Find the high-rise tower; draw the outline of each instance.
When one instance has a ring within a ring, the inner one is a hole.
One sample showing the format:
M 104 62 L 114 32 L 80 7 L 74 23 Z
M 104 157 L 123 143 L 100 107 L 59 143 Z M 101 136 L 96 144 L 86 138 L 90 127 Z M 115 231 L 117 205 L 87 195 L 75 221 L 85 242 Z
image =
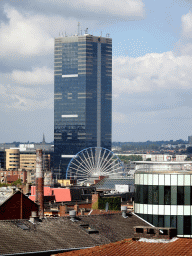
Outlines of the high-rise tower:
M 55 39 L 54 64 L 54 153 L 54 161 L 55 167 L 61 175 L 61 177 L 65 177 L 67 167 L 72 157 L 81 150 L 90 147 L 103 147 L 111 150 L 111 134 L 112 112 L 112 39 L 107 37 L 98 37 L 88 34 L 82 36 L 60 37 Z

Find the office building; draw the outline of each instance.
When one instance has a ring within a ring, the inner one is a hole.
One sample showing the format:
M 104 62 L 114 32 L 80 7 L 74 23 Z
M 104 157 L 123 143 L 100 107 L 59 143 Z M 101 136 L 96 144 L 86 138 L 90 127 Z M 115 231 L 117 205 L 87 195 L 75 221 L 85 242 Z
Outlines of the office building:
M 192 145 L 192 136 L 188 136 L 188 144 Z
M 171 227 L 177 229 L 177 236 L 182 237 L 188 237 L 192 238 L 192 162 L 188 162 L 184 163 L 161 164 L 157 165 L 157 163 L 151 164 L 147 164 L 135 172 L 135 210 L 134 208 L 135 213 L 156 227 Z
M 61 173 L 61 177 L 65 178 L 67 167 L 72 157 L 82 150 L 89 147 L 103 147 L 111 150 L 112 97 L 112 39 L 107 37 L 97 37 L 89 34 L 82 35 L 84 36 L 60 37 L 55 39 L 54 64 L 54 164 L 55 172 Z
M 4 150 L 0 150 L 0 168 L 5 168 L 6 166 L 6 152 Z

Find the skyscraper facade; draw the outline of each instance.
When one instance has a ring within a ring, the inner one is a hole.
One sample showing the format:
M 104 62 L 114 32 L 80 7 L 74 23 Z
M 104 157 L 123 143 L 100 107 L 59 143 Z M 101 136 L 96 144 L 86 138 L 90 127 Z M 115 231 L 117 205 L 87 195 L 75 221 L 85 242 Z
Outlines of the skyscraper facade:
M 98 37 L 88 34 L 82 36 L 60 37 L 55 39 L 54 60 L 54 158 L 55 170 L 59 170 L 60 177 L 65 177 L 67 167 L 72 157 L 80 151 L 89 147 L 103 147 L 111 150 L 111 134 L 112 112 L 112 39 L 107 37 Z

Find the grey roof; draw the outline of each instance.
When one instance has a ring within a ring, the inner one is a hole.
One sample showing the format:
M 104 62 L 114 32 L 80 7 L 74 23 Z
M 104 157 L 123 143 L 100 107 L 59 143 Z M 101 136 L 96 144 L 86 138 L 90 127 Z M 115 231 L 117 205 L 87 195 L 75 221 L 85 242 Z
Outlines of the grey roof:
M 0 190 L 0 205 L 4 203 L 7 199 L 13 195 L 13 189 L 10 187 L 1 187 Z
M 115 190 L 115 185 L 134 185 L 134 179 L 126 178 L 116 178 L 118 179 L 114 178 L 114 179 L 109 178 L 105 178 L 103 179 L 96 184 L 94 186 L 98 189 L 102 189 L 107 190 L 107 189 L 111 190 Z
M 68 217 L 48 219 L 45 219 L 41 222 L 39 222 L 35 225 L 27 220 L 18 220 L 0 221 L 1 230 L 0 235 L 1 246 L 0 247 L 0 255 L 12 255 L 18 253 L 23 253 L 26 255 L 30 252 L 46 251 L 76 248 L 92 247 L 97 245 L 106 244 L 124 239 L 133 237 L 133 227 L 139 225 L 146 226 L 147 224 L 135 216 L 132 215 L 125 219 L 119 214 L 107 214 L 105 215 L 100 215 L 80 216 L 79 221 L 73 222 Z M 100 232 L 96 234 L 90 234 L 79 225 L 86 224 Z

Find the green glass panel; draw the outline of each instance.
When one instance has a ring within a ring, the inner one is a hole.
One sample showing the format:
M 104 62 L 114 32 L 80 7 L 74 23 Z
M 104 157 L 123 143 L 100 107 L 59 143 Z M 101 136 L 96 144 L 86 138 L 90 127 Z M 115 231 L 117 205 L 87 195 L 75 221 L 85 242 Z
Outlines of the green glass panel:
M 163 215 L 159 215 L 159 221 L 158 226 L 160 227 L 164 227 L 164 216 Z
M 143 214 L 143 219 L 147 221 L 148 221 L 148 215 L 147 214 Z
M 158 215 L 153 215 L 153 224 L 156 228 L 158 225 Z
M 164 205 L 164 186 L 159 186 L 159 203 L 160 205 Z
M 184 205 L 184 186 L 178 186 L 177 189 L 177 204 L 180 205 Z
M 190 235 L 191 233 L 191 216 L 184 216 L 184 234 L 186 235 Z
M 183 216 L 177 216 L 177 235 L 183 235 Z
M 192 205 L 192 186 L 190 186 L 190 205 Z
M 153 215 L 149 214 L 148 215 L 148 220 L 147 221 L 152 224 L 153 222 Z
M 177 186 L 171 186 L 171 205 L 176 205 L 177 203 Z
M 149 186 L 145 185 L 143 187 L 143 204 L 148 204 L 148 187 Z
M 170 215 L 165 215 L 164 218 L 164 226 L 166 227 L 170 227 Z
M 184 186 L 184 204 L 186 205 L 190 205 L 190 186 Z
M 139 201 L 142 205 L 143 203 L 143 185 L 140 185 L 140 189 L 139 187 L 140 193 L 140 197 Z
M 135 203 L 139 203 L 139 194 L 138 196 L 139 186 L 137 185 L 135 185 L 135 195 L 134 193 L 135 197 L 134 200 L 135 198 Z
M 153 188 L 153 204 L 158 204 L 159 196 L 159 187 L 154 185 L 152 186 Z
M 164 186 L 164 199 L 165 205 L 170 205 L 171 203 L 171 186 Z
M 176 228 L 176 216 L 170 216 L 170 225 L 172 228 Z
M 152 194 L 153 190 L 152 192 L 152 187 L 150 184 L 148 187 L 148 204 L 152 204 L 152 196 L 153 198 Z

